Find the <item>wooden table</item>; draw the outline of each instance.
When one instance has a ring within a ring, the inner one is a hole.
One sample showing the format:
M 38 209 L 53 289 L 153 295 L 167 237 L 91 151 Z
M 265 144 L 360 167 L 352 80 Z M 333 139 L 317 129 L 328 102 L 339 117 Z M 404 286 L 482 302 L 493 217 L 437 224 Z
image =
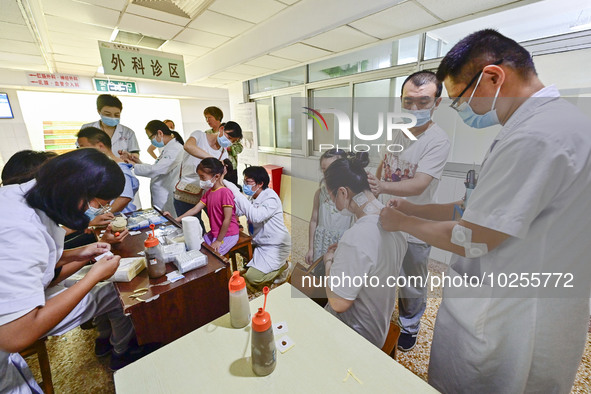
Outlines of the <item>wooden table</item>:
M 213 251 L 205 242 L 200 251 L 208 256 L 208 264 L 184 274 L 185 278 L 166 285 L 157 285 L 168 280 L 166 276 L 156 279 L 149 279 L 146 268 L 130 282 L 120 282 L 114 283 L 125 313 L 130 315 L 134 326 L 139 344 L 157 342 L 166 344 L 198 328 L 229 311 L 229 300 L 228 281 L 231 275 L 230 265 L 227 259 Z M 144 242 L 150 229 L 144 229 L 141 234 L 127 237 L 123 242 L 112 246 L 112 252 L 123 257 L 133 257 L 144 250 Z M 143 302 L 129 297 L 136 289 L 148 288 L 148 292 L 140 298 L 147 300 L 151 298 L 151 302 Z M 167 263 L 167 273 L 176 270 L 175 264 Z
M 223 316 L 116 372 L 114 376 L 116 391 L 121 394 L 142 393 L 294 393 L 382 393 L 432 393 L 437 392 L 431 386 L 399 364 L 357 333 L 288 284 L 283 284 L 269 292 L 267 308 L 274 323 L 286 322 L 288 327 L 287 335 L 294 341 L 295 346 L 283 354 L 278 352 L 276 370 L 266 377 L 257 377 L 252 371 L 250 357 L 250 325 L 241 329 L 231 328 L 229 314 Z M 250 302 L 251 314 L 262 306 L 263 296 Z M 347 374 L 349 369 L 360 381 Z

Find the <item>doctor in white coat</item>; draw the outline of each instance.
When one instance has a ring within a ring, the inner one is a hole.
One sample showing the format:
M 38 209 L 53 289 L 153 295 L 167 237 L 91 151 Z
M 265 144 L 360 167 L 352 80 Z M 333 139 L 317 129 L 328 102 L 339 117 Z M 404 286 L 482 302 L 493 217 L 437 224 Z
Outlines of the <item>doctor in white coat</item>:
M 247 264 L 248 269 L 244 276 L 251 290 L 257 290 L 273 282 L 287 267 L 287 259 L 290 253 L 291 245 L 291 237 L 284 223 L 282 203 L 276 192 L 268 187 L 270 180 L 265 168 L 257 166 L 252 166 L 244 169 L 244 193 L 252 199 L 250 200 L 243 195 L 235 185 L 228 181 L 223 182 L 234 194 L 238 215 L 244 214 L 253 227 L 253 243 L 255 247 L 252 260 Z
M 128 162 L 134 164 L 134 169 L 135 175 L 147 177 L 151 178 L 150 187 L 152 204 L 166 211 L 174 212 L 173 197 L 174 185 L 178 179 L 181 160 L 183 156 L 183 139 L 178 132 L 170 130 L 166 124 L 158 120 L 152 120 L 145 127 L 146 133 L 152 144 L 156 147 L 161 149 L 161 153 L 154 164 L 146 164 L 141 162 L 139 158 L 126 152 L 121 153 L 121 157 Z
M 433 204 L 420 206 L 401 200 L 391 201 L 391 207 L 382 211 L 381 222 L 384 229 L 404 231 L 436 247 L 470 258 L 465 264 L 479 264 L 480 275 L 469 279 L 469 286 L 461 286 L 465 273 L 450 271 L 445 274 L 461 280 L 445 287 L 434 330 L 429 370 L 429 383 L 444 393 L 570 393 L 585 346 L 589 316 L 591 225 L 587 213 L 591 211 L 591 120 L 575 107 L 559 97 L 559 91 L 553 86 L 545 87 L 538 77 L 530 54 L 516 42 L 493 30 L 482 30 L 467 36 L 452 48 L 441 62 L 437 75 L 444 83 L 455 108 L 466 124 L 478 129 L 500 123 L 503 127 L 495 138 L 482 163 L 477 185 L 470 196 L 461 220 L 453 221 L 454 204 Z M 481 280 L 482 286 L 474 285 L 474 279 Z

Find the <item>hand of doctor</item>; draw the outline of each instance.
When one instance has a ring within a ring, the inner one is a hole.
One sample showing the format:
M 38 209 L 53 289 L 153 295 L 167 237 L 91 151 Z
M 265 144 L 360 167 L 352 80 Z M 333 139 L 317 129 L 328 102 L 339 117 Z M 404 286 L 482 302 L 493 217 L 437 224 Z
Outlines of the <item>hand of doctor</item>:
M 407 215 L 412 215 L 411 211 L 415 204 L 409 202 L 405 199 L 401 198 L 395 198 L 388 201 L 387 206 L 388 207 L 394 208 L 399 211 Z
M 115 217 L 113 213 L 109 212 L 107 212 L 107 213 L 96 216 L 93 220 L 90 221 L 89 226 L 105 226 L 109 224 Z
M 116 271 L 119 266 L 119 264 L 121 257 L 116 255 L 102 258 L 92 266 L 90 270 L 86 276 L 97 282 L 110 278 Z
M 105 242 L 110 244 L 119 243 L 129 235 L 129 231 L 126 229 L 120 232 L 117 232 L 113 233 L 111 228 L 111 224 L 109 224 L 106 229 L 104 234 L 101 236 L 100 240 L 101 242 Z
M 367 173 L 369 186 L 370 186 L 371 191 L 376 197 L 383 192 L 382 181 L 378 180 L 378 178 L 374 175 L 370 173 Z
M 129 164 L 134 164 L 141 163 L 141 162 L 137 156 L 126 151 L 120 150 L 118 152 L 120 156 L 120 158 Z
M 104 242 L 97 242 L 78 248 L 77 257 L 81 260 L 91 260 L 98 256 L 99 256 L 111 250 L 111 244 Z
M 389 231 L 404 231 L 401 225 L 403 221 L 407 216 L 402 212 L 393 207 L 389 206 L 382 209 L 380 213 L 379 223 L 384 230 Z

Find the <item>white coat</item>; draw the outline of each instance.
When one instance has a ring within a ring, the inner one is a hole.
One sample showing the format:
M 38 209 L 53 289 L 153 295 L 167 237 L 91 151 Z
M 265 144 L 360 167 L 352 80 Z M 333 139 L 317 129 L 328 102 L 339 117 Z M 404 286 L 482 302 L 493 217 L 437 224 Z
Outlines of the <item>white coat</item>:
M 138 164 L 134 165 L 134 171 L 136 175 L 151 178 L 150 187 L 152 205 L 156 205 L 166 211 L 175 212 L 173 204 L 173 195 L 174 189 L 179 177 L 180 163 L 182 159 L 183 147 L 178 141 L 172 139 L 164 146 L 160 155 L 154 164 Z
M 547 87 L 536 93 L 515 111 L 495 139 L 483 163 L 477 184 L 463 217 L 465 221 L 504 233 L 511 236 L 493 250 L 477 259 L 463 260 L 463 264 L 455 264 L 454 268 L 475 264 L 470 270 L 494 275 L 493 280 L 476 289 L 445 288 L 434 331 L 429 370 L 429 383 L 444 393 L 535 393 L 540 392 L 569 393 L 584 350 L 588 328 L 590 283 L 591 225 L 587 214 L 591 211 L 591 121 L 573 106 L 560 98 L 556 87 Z M 555 287 L 557 275 L 546 285 L 528 286 L 521 276 L 531 279 L 534 273 L 572 273 L 572 288 L 565 288 L 565 278 Z M 510 288 L 506 279 L 512 274 L 518 277 L 518 287 Z
M 280 199 L 276 192 L 269 188 L 262 191 L 257 198 L 251 201 L 244 195 L 239 190 L 235 185 L 225 180 L 224 183 L 233 192 L 236 204 L 238 216 L 245 215 L 248 221 L 252 223 L 254 228 L 253 235 L 253 243 L 256 247 L 253 253 L 253 258 L 246 266 L 253 267 L 265 274 L 276 270 L 285 264 L 290 253 L 291 247 L 291 237 L 284 223 L 282 204 Z

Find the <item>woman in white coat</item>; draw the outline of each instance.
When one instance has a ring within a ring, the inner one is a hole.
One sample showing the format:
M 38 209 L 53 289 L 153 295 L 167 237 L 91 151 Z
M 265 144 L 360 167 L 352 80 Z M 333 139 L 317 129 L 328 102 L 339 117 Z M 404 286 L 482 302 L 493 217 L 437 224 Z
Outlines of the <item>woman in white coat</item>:
M 247 284 L 251 290 L 257 290 L 273 282 L 287 267 L 286 261 L 289 256 L 291 247 L 291 237 L 284 223 L 282 203 L 276 192 L 268 187 L 270 180 L 265 168 L 257 166 L 252 166 L 244 169 L 244 182 L 243 189 L 245 194 L 253 199 L 247 199 L 234 184 L 228 181 L 223 182 L 234 194 L 238 214 L 244 214 L 253 227 L 253 243 L 255 247 L 252 260 L 247 264 L 248 269 L 244 275 Z
M 152 120 L 146 125 L 145 130 L 148 137 L 154 146 L 161 149 L 161 153 L 154 164 L 146 164 L 141 162 L 140 159 L 126 152 L 122 153 L 121 157 L 128 162 L 134 164 L 134 171 L 136 176 L 142 176 L 151 178 L 150 187 L 152 204 L 157 206 L 164 210 L 173 212 L 173 196 L 174 186 L 178 178 L 184 143 L 183 139 L 178 132 L 170 130 L 166 124 L 158 120 Z

